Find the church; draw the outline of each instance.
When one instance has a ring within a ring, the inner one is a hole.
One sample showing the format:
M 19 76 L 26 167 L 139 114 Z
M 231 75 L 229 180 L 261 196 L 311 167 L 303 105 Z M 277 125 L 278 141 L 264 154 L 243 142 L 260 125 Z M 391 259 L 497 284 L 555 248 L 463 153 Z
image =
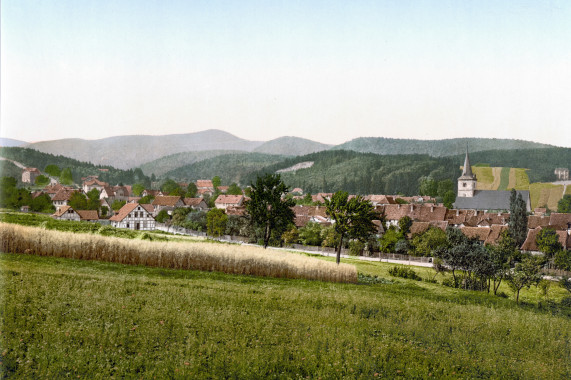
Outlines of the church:
M 462 174 L 458 179 L 458 191 L 456 200 L 454 204 L 454 209 L 466 209 L 477 210 L 496 211 L 505 210 L 509 211 L 510 207 L 510 199 L 511 191 L 480 190 L 476 190 L 477 179 L 471 167 L 467 148 Z M 523 191 L 517 191 L 522 197 L 526 204 L 527 212 L 531 211 L 530 194 L 528 190 Z

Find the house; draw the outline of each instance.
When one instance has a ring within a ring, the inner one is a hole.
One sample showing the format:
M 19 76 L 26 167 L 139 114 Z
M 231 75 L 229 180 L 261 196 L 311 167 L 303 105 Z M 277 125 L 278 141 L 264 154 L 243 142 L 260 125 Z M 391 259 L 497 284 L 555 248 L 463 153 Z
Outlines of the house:
M 571 213 L 551 213 L 549 221 L 549 225 L 554 226 L 556 226 L 558 230 L 559 229 L 563 230 L 565 229 L 570 230 L 571 228 Z
M 458 192 L 456 200 L 454 204 L 455 209 L 493 210 L 510 210 L 510 201 L 511 191 L 480 190 L 476 190 L 477 179 L 475 174 L 473 174 L 469 159 L 468 150 L 467 148 L 464 165 L 462 173 L 458 180 Z M 528 190 L 523 191 L 517 191 L 517 195 L 521 195 L 526 205 L 527 212 L 531 211 L 530 194 Z
M 151 205 L 143 205 L 136 203 L 127 203 L 119 210 L 117 214 L 113 216 L 109 219 L 113 227 L 130 229 L 133 230 L 155 230 L 155 220 L 152 214 L 154 210 Z
M 68 205 L 69 201 L 74 193 L 78 191 L 76 190 L 61 189 L 53 196 L 52 201 L 53 204 L 57 211 L 58 209 L 62 207 Z
M 153 215 L 157 216 L 159 212 L 164 209 L 171 214 L 174 209 L 178 207 L 185 207 L 183 200 L 180 196 L 157 196 L 151 204 L 154 209 Z
M 211 180 L 197 180 L 196 182 L 196 186 L 198 190 L 207 190 L 211 193 L 214 193 L 215 189 L 214 190 L 214 186 Z
M 242 195 L 227 195 L 221 194 L 223 195 L 219 195 L 215 201 L 215 207 L 221 209 L 226 209 L 231 206 L 232 207 L 241 207 L 244 201 L 244 196 Z
M 567 168 L 556 168 L 554 172 L 557 178 L 557 180 L 561 181 L 565 181 L 569 180 L 569 169 Z
M 183 200 L 185 205 L 190 208 L 194 210 L 207 210 L 208 206 L 203 198 L 184 198 Z
M 100 219 L 96 210 L 75 210 L 70 206 L 63 206 L 51 216 L 55 219 L 61 220 L 82 221 L 94 222 Z
M 388 205 L 384 205 L 383 210 L 383 214 L 386 221 L 389 225 L 397 226 L 400 219 L 406 216 L 410 217 L 413 221 L 428 222 L 444 222 L 447 212 L 446 206 L 436 206 L 429 204 L 390 204 Z
M 296 195 L 303 195 L 303 190 L 301 188 L 297 187 L 290 191 L 291 194 Z
M 376 195 L 372 194 L 373 195 L 368 195 L 364 197 L 364 200 L 366 200 L 370 201 L 373 206 L 382 205 L 392 204 L 396 204 L 396 202 L 393 196 L 380 195 Z
M 151 196 L 153 197 L 162 196 L 164 195 L 161 190 L 148 190 L 146 189 L 141 193 L 142 197 Z
M 49 185 L 45 187 L 44 186 L 43 192 L 47 194 L 53 199 L 54 196 L 61 190 L 74 190 L 74 188 L 72 187 L 67 187 L 60 184 L 52 184 L 54 185 Z
M 36 168 L 24 168 L 23 172 L 22 173 L 22 182 L 27 183 L 34 184 L 37 177 L 41 175 L 41 172 Z
M 99 181 L 97 176 L 89 176 L 91 177 L 86 177 L 83 181 L 82 187 L 83 191 L 87 194 L 90 191 L 95 188 L 96 189 L 100 192 L 107 186 L 109 186 L 109 184 L 105 182 Z
M 331 219 L 327 216 L 326 211 L 326 207 L 322 206 L 311 206 L 297 205 L 291 208 L 295 216 L 294 222 L 297 227 L 301 227 L 305 226 L 308 222 L 318 223 L 324 225 L 331 225 L 332 223 Z
M 223 194 L 227 193 L 227 192 L 229 188 L 229 186 L 218 186 L 218 188 L 217 188 L 219 192 Z
M 52 216 L 54 219 L 63 220 L 80 221 L 80 217 L 78 213 L 70 206 L 65 205 L 59 208 Z
M 544 227 L 536 227 L 538 228 L 528 230 L 527 236 L 521 248 L 522 251 L 533 252 L 540 252 L 536 242 L 537 236 L 542 229 L 546 228 L 550 228 L 554 229 L 558 237 L 558 239 L 563 248 L 563 249 L 567 250 L 571 249 L 571 239 L 570 232 L 571 234 L 571 229 L 563 230 L 557 229 L 557 226 L 550 226 Z

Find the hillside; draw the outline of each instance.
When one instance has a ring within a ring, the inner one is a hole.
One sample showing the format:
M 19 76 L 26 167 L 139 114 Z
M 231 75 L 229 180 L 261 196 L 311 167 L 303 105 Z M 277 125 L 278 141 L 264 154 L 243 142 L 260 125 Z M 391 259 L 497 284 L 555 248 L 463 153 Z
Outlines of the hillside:
M 282 173 L 281 177 L 289 187 L 300 187 L 306 192 L 314 193 L 344 190 L 351 193 L 366 194 L 374 193 L 381 194 L 396 194 L 413 195 L 418 194 L 419 177 L 431 175 L 437 180 L 452 179 L 455 184 L 459 174 L 458 161 L 451 158 L 437 158 L 426 155 L 401 155 L 385 156 L 348 151 L 330 150 L 287 159 L 281 162 L 268 166 L 257 172 L 252 173 L 247 177 L 249 181 L 254 181 L 257 175 L 265 173 L 273 173 L 279 170 L 290 168 L 297 164 L 308 162 L 313 162 L 313 166 L 303 169 Z
M 207 130 L 202 132 L 156 136 L 145 135 L 119 136 L 96 140 L 68 139 L 38 142 L 26 146 L 46 153 L 55 154 L 64 154 L 69 157 L 82 161 L 90 162 L 96 165 L 110 165 L 122 169 L 129 169 L 171 154 L 190 151 L 229 150 L 250 151 L 259 146 L 260 142 L 244 140 L 233 135 L 219 130 Z
M 163 177 L 175 179 L 183 181 L 195 181 L 199 179 L 209 179 L 215 176 L 219 176 L 224 184 L 228 185 L 234 182 L 243 186 L 251 184 L 248 180 L 244 180 L 252 173 L 265 167 L 282 161 L 285 157 L 281 156 L 258 153 L 236 153 L 222 155 L 188 165 L 183 166 L 165 173 Z
M 467 144 L 469 148 L 470 153 L 479 151 L 500 150 L 525 149 L 547 148 L 553 146 L 528 141 L 508 139 L 463 138 L 439 140 L 391 139 L 393 138 L 371 137 L 361 137 L 331 148 L 337 150 L 350 150 L 358 152 L 379 154 L 383 155 L 390 154 L 426 154 L 434 157 L 451 156 L 465 153 Z
M 3 307 L 0 319 L 4 351 L 0 368 L 0 378 L 61 378 L 64 373 L 70 378 L 316 378 L 480 378 L 509 379 L 513 378 L 564 379 L 569 375 L 569 341 L 570 321 L 561 301 L 565 291 L 554 284 L 549 292 L 549 301 L 544 301 L 537 287 L 522 290 L 522 306 L 512 300 L 481 292 L 465 291 L 423 281 L 397 279 L 388 274 L 389 264 L 343 259 L 357 266 L 359 273 L 380 276 L 379 284 L 342 284 L 159 268 L 16 254 L 1 253 L 0 258 L 3 281 Z M 433 269 L 414 269 L 424 278 L 432 277 Z M 512 296 L 506 284 L 500 290 Z
M 111 166 L 95 165 L 88 162 L 82 162 L 71 158 L 58 155 L 54 155 L 27 148 L 13 147 L 0 148 L 0 156 L 19 162 L 30 167 L 35 167 L 42 171 L 50 164 L 57 165 L 60 169 L 67 168 L 71 169 L 73 177 L 74 183 L 81 183 L 81 178 L 91 175 L 98 175 L 100 179 L 113 185 L 121 183 L 128 184 L 138 183 L 136 182 L 150 184 L 150 178 L 146 177 L 140 169 L 130 170 L 125 170 L 117 169 Z M 18 178 L 21 178 L 21 170 L 19 170 Z
M 316 152 L 330 149 L 333 145 L 324 144 L 310 140 L 291 136 L 284 137 L 281 137 L 264 143 L 255 149 L 254 152 L 280 155 L 295 156 L 304 155 Z
M 0 138 L 0 147 L 18 147 L 23 146 L 28 144 L 28 143 L 24 141 L 7 138 Z
M 201 151 L 197 152 L 191 151 L 178 153 L 162 157 L 156 160 L 143 164 L 139 166 L 146 175 L 150 175 L 154 174 L 159 177 L 163 176 L 166 173 L 175 169 L 201 161 L 211 159 L 221 155 L 241 153 L 241 151 L 233 150 L 214 150 L 210 151 Z

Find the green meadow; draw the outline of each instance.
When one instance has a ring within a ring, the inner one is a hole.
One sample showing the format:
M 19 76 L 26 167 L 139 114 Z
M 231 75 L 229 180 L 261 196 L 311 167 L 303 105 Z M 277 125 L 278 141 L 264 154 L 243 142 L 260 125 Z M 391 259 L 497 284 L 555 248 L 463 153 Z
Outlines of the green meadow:
M 553 282 L 547 297 L 534 287 L 522 293 L 522 303 L 517 306 L 506 287 L 500 288 L 509 298 L 449 288 L 437 283 L 396 278 L 387 274 L 392 264 L 343 260 L 357 266 L 362 280 L 360 284 L 343 284 L 304 280 L 278 279 L 195 271 L 131 266 L 112 263 L 4 253 L 0 255 L 1 285 L 1 378 L 316 378 L 527 378 L 566 379 L 571 376 L 571 311 L 565 299 L 569 294 Z M 422 278 L 432 277 L 434 272 L 429 268 L 414 268 Z

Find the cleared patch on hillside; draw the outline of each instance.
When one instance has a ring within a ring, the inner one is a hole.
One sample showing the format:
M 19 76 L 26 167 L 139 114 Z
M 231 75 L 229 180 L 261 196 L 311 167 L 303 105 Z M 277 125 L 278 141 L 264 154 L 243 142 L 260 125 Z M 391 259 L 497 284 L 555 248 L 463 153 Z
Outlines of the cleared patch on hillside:
M 500 182 L 497 188 L 495 189 L 503 191 L 507 190 L 509 182 L 510 172 L 511 171 L 509 167 L 503 167 L 501 168 L 500 177 Z
M 276 173 L 294 172 L 298 170 L 310 168 L 314 165 L 314 161 L 309 161 L 305 162 L 302 162 L 287 168 L 276 171 Z
M 557 210 L 557 204 L 559 200 L 563 197 L 563 185 L 554 185 L 550 183 L 534 183 L 529 185 L 530 194 L 531 200 L 531 205 L 532 209 L 539 207 L 547 207 L 552 210 Z

